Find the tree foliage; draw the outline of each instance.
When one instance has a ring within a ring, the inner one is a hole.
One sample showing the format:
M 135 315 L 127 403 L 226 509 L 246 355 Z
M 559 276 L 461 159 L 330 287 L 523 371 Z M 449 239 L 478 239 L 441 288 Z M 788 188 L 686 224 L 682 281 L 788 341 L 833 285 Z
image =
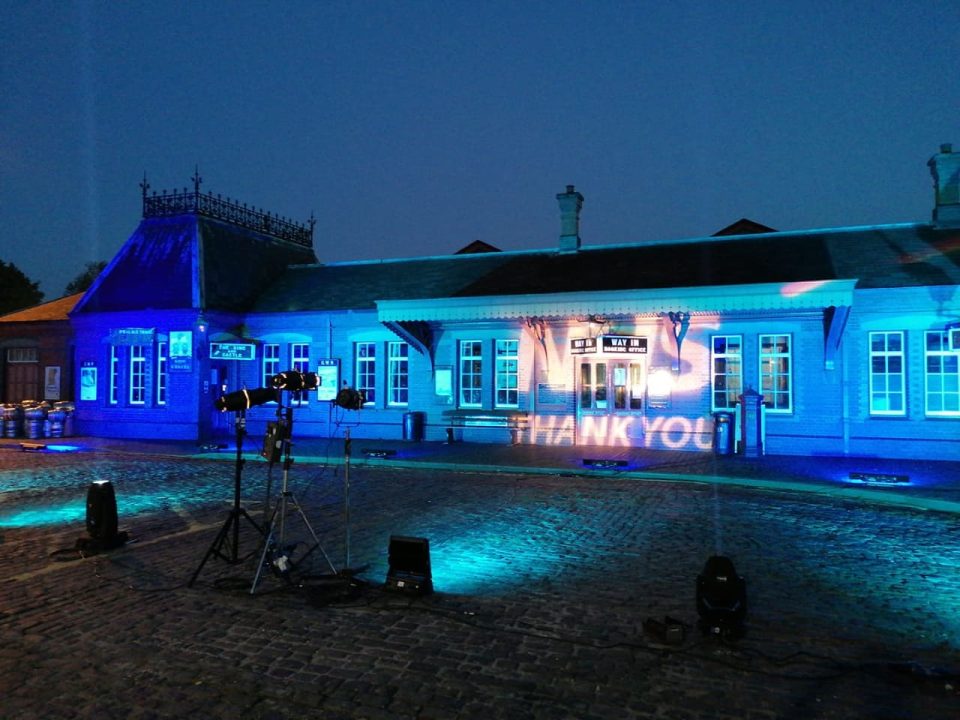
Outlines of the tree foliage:
M 31 281 L 15 264 L 0 260 L 0 314 L 4 314 L 35 305 L 41 302 L 44 296 L 43 292 L 39 290 L 39 283 Z
M 88 262 L 83 271 L 76 276 L 65 288 L 65 295 L 69 295 L 81 292 L 88 289 L 107 265 L 107 261 L 96 261 Z

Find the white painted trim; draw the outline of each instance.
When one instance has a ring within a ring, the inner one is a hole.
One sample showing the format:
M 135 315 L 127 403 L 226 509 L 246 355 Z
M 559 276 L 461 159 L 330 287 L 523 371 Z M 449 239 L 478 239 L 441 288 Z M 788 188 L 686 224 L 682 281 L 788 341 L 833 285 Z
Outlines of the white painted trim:
M 437 298 L 406 300 L 377 300 L 379 322 L 418 321 L 447 321 L 513 319 L 535 316 L 556 318 L 590 314 L 613 315 L 650 315 L 682 309 L 688 312 L 714 312 L 756 310 L 815 310 L 830 306 L 852 306 L 855 279 L 802 282 L 658 289 L 647 289 L 561 293 Z

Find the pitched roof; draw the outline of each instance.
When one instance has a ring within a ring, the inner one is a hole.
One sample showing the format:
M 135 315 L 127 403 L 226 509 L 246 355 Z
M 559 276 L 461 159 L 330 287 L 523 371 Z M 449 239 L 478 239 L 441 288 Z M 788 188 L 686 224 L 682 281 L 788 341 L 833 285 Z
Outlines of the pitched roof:
M 544 293 L 730 285 L 797 281 L 815 279 L 835 279 L 823 239 L 787 237 L 773 243 L 763 239 L 746 238 L 686 244 L 622 246 L 581 248 L 578 252 L 544 254 L 533 262 L 526 256 L 515 257 L 492 273 L 478 279 L 455 293 L 461 296 L 507 295 L 519 293 Z
M 486 252 L 501 252 L 500 249 L 482 240 L 476 239 L 457 251 L 457 254 L 488 253 Z
M 542 251 L 507 252 L 292 267 L 257 299 L 253 311 L 270 312 L 374 308 L 377 300 L 396 300 L 617 290 L 746 285 L 846 279 L 858 279 L 857 288 L 896 287 L 960 284 L 960 229 L 937 229 L 927 225 L 909 224 L 792 232 L 715 236 L 685 240 L 602 246 L 585 246 L 574 252 Z
M 69 319 L 69 313 L 85 293 L 81 292 L 10 313 L 0 316 L 0 322 L 40 322 L 65 321 Z
M 516 255 L 505 253 L 480 253 L 447 256 L 292 267 L 257 299 L 252 311 L 267 312 L 354 309 L 374 309 L 377 299 L 407 299 L 455 296 L 464 286 L 492 272 Z
M 712 236 L 740 235 L 776 232 L 775 229 L 751 220 L 747 218 L 740 218 L 740 219 L 716 232 Z
M 128 310 L 202 308 L 242 311 L 248 309 L 260 292 L 292 264 L 316 261 L 312 249 L 204 216 L 188 213 L 169 217 L 145 217 L 117 255 L 100 275 L 76 309 L 80 313 Z M 199 297 L 194 294 L 195 278 L 199 287 Z

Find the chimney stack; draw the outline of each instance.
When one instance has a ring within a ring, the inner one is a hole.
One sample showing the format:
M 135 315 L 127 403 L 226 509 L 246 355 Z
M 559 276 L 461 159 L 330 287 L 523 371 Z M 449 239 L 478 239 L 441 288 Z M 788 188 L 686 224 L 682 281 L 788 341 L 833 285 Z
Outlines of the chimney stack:
M 579 234 L 579 217 L 583 202 L 583 197 L 581 193 L 575 191 L 574 185 L 566 185 L 566 192 L 557 195 L 561 213 L 561 231 L 559 248 L 561 252 L 575 252 L 580 248 L 581 242 Z
M 933 225 L 940 227 L 960 227 L 960 153 L 953 152 L 952 144 L 942 144 L 939 152 L 930 159 L 928 163 L 934 180 L 935 202 L 933 213 Z

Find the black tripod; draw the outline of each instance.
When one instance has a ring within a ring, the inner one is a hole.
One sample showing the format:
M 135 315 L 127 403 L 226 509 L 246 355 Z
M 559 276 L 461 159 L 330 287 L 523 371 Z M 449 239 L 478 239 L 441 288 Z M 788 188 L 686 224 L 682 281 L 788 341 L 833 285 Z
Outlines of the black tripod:
M 239 541 L 240 519 L 243 518 L 252 525 L 259 535 L 263 536 L 263 530 L 240 505 L 240 490 L 242 469 L 245 462 L 242 456 L 242 443 L 245 432 L 245 410 L 236 411 L 235 423 L 236 439 L 236 450 L 234 488 L 234 504 L 223 525 L 188 583 L 188 587 L 193 585 L 207 561 L 214 555 L 232 564 L 240 563 L 239 552 Z
M 317 535 L 297 499 L 289 487 L 289 469 L 293 462 L 291 451 L 292 408 L 287 406 L 285 415 L 281 418 L 281 408 L 278 408 L 278 427 L 275 441 L 279 443 L 283 458 L 282 486 L 279 500 L 268 521 L 257 571 L 251 586 L 250 595 L 255 593 L 268 559 L 273 568 L 289 581 L 289 573 L 295 566 L 301 564 L 314 550 L 319 549 L 334 575 L 338 572 L 321 544 Z M 286 518 L 290 509 L 298 513 L 314 543 L 298 558 L 294 561 L 292 548 L 286 545 Z

